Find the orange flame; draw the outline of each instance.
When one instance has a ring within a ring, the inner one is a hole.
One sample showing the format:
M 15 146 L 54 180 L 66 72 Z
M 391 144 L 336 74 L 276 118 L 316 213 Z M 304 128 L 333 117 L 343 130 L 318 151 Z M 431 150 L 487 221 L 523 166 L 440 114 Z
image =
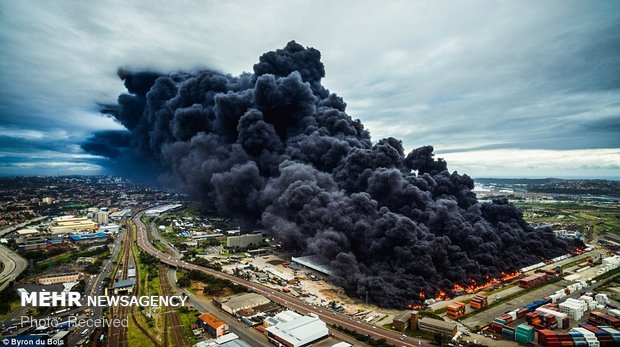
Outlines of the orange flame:
M 420 290 L 418 294 L 420 299 L 420 300 L 424 300 L 426 297 L 425 292 L 421 290 L 421 292 Z
M 486 282 L 478 284 L 474 279 L 470 278 L 468 280 L 469 284 L 455 284 L 452 289 L 453 292 L 458 292 L 473 293 L 498 283 L 510 280 L 516 278 L 522 274 L 520 272 L 516 272 L 510 273 L 502 272 L 502 276 L 498 278 L 492 278 L 489 276 L 485 276 Z
M 439 301 L 449 299 L 449 297 L 447 293 L 442 290 L 440 290 L 438 294 L 435 296 L 435 300 Z

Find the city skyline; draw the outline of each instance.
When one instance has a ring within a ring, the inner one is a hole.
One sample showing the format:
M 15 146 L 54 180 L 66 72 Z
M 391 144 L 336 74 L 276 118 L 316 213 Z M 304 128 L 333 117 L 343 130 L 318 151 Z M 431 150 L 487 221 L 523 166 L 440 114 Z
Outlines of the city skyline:
M 375 141 L 390 136 L 402 139 L 406 150 L 429 144 L 434 146 L 438 157 L 446 158 L 449 169 L 475 177 L 617 177 L 620 167 L 620 99 L 616 74 L 620 66 L 618 4 L 613 2 L 585 3 L 552 2 L 539 4 L 460 2 L 437 6 L 423 3 L 396 2 L 386 6 L 368 2 L 358 8 L 349 3 L 270 3 L 254 9 L 246 3 L 222 4 L 217 2 L 188 5 L 169 4 L 129 5 L 113 2 L 90 4 L 71 2 L 24 2 L 0 4 L 2 50 L 5 56 L 0 68 L 3 77 L 0 92 L 0 173 L 6 175 L 77 174 L 107 174 L 107 159 L 83 152 L 80 146 L 94 131 L 122 129 L 112 119 L 98 114 L 99 103 L 113 103 L 124 88 L 116 74 L 117 68 L 146 69 L 163 72 L 211 69 L 236 75 L 249 70 L 263 52 L 282 47 L 289 39 L 320 50 L 327 74 L 322 83 L 348 103 L 347 114 L 361 120 Z

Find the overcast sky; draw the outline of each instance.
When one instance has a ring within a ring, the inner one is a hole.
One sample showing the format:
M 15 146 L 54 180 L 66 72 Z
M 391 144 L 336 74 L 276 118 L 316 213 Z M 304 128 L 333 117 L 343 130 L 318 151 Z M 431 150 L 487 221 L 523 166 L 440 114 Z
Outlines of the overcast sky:
M 620 1 L 432 1 L 365 1 L 137 1 L 132 4 L 122 1 L 1 1 L 0 9 L 0 174 L 105 174 L 100 158 L 84 153 L 78 145 L 93 131 L 122 128 L 110 119 L 97 114 L 97 103 L 112 103 L 124 89 L 116 74 L 118 67 L 149 68 L 164 72 L 209 68 L 233 74 L 249 71 L 262 53 L 282 47 L 291 40 L 319 49 L 326 68 L 325 86 L 346 99 L 348 114 L 363 121 L 375 140 L 390 135 L 401 139 L 407 150 L 431 143 L 452 169 L 478 177 L 620 177 Z

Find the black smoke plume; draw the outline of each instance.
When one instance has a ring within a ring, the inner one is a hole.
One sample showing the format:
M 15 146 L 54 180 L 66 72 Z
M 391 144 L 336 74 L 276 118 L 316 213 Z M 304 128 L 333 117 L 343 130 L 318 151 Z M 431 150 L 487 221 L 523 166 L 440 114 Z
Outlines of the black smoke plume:
M 116 118 L 130 133 L 130 139 L 96 135 L 83 146 L 85 150 L 110 157 L 130 155 L 161 169 L 157 174 L 223 215 L 240 219 L 248 226 L 259 228 L 278 238 L 287 249 L 317 256 L 334 267 L 333 279 L 351 295 L 360 296 L 368 292 L 373 301 L 383 306 L 400 308 L 420 299 L 420 291 L 430 298 L 442 290 L 449 293 L 455 284 L 473 284 L 570 251 L 573 246 L 556 238 L 552 231 L 536 231 L 524 221 L 520 212 L 505 199 L 480 204 L 472 190 L 475 182 L 468 176 L 449 172 L 445 161 L 434 158 L 432 146 L 421 147 L 406 155 L 399 139 L 387 138 L 374 143 L 360 121 L 352 119 L 345 111 L 346 105 L 342 98 L 328 91 L 320 82 L 326 73 L 318 50 L 302 46 L 292 41 L 285 48 L 263 54 L 254 66 L 254 72 L 233 76 L 211 71 L 165 74 L 119 71 L 129 93 L 119 96 L 117 105 L 105 105 L 104 112 Z M 118 141 L 121 145 L 114 150 L 110 147 Z

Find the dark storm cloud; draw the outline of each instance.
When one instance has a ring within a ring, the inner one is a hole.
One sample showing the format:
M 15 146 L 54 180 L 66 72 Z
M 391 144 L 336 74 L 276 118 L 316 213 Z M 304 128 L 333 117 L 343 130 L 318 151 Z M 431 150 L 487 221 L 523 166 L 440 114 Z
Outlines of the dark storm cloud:
M 269 2 L 257 7 L 250 2 L 209 2 L 174 4 L 161 0 L 146 4 L 117 1 L 86 2 L 16 1 L 0 3 L 0 46 L 4 57 L 0 64 L 0 126 L 47 131 L 51 125 L 85 137 L 90 131 L 122 129 L 109 118 L 99 118 L 97 102 L 112 105 L 123 88 L 116 78 L 117 68 L 165 72 L 208 67 L 237 74 L 257 63 L 269 68 L 270 58 L 256 63 L 255 57 L 294 38 L 321 49 L 327 68 L 325 85 L 340 92 L 349 103 L 349 114 L 361 118 L 375 137 L 396 136 L 403 139 L 405 149 L 432 143 L 439 152 L 483 148 L 528 148 L 565 150 L 617 148 L 617 141 L 609 129 L 596 125 L 616 121 L 620 112 L 618 93 L 620 5 L 617 1 L 557 1 L 533 3 L 503 2 L 490 5 L 486 2 L 466 1 L 430 5 L 406 1 L 389 3 L 367 2 L 361 7 L 352 2 Z M 565 167 L 546 168 L 548 174 L 562 173 Z M 302 75 L 322 73 L 311 67 Z M 475 169 L 454 161 L 453 167 Z M 188 113 L 186 121 L 191 121 L 196 114 Z
M 363 124 L 347 114 L 344 99 L 324 88 L 321 81 L 325 74 L 320 52 L 291 41 L 284 48 L 262 54 L 252 73 L 234 76 L 206 70 L 192 73 L 169 73 L 157 77 L 139 72 L 123 71 L 120 75 L 129 90 L 120 96 L 113 115 L 128 128 L 124 133 L 97 133 L 82 147 L 92 153 L 111 157 L 110 164 L 157 175 L 220 214 L 241 220 L 245 228 L 259 228 L 278 239 L 287 250 L 303 254 L 311 254 L 335 268 L 332 279 L 352 295 L 358 296 L 367 292 L 373 301 L 382 306 L 400 308 L 420 300 L 420 291 L 430 298 L 441 291 L 452 292 L 455 285 L 480 284 L 546 258 L 567 253 L 575 246 L 559 239 L 549 230 L 535 230 L 523 220 L 521 212 L 505 199 L 479 204 L 473 191 L 474 181 L 468 176 L 449 171 L 446 161 L 434 157 L 432 146 L 425 146 L 406 153 L 400 140 L 390 137 L 373 142 Z M 151 171 L 134 167 L 145 163 L 152 166 Z M 137 89 L 131 81 L 141 81 Z

